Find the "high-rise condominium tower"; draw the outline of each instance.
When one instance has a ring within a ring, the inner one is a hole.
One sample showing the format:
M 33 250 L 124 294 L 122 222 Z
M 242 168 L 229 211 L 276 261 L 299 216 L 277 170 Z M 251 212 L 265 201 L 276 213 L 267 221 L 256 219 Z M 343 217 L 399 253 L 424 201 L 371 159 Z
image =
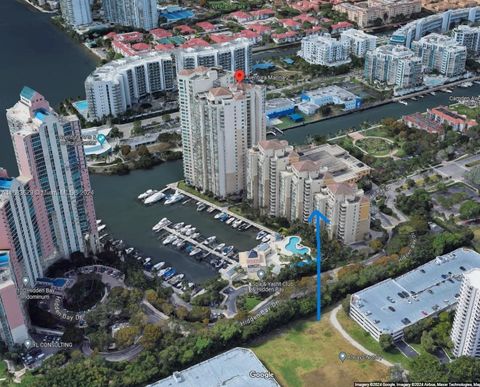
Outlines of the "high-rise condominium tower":
M 62 16 L 66 23 L 74 27 L 85 25 L 92 23 L 92 19 L 91 8 L 90 0 L 60 0 L 60 4 Z
M 28 338 L 28 331 L 25 317 L 17 291 L 15 284 L 12 280 L 10 272 L 9 255 L 8 251 L 0 251 L 0 339 L 6 344 L 9 349 L 13 349 L 14 344 L 23 344 Z
M 103 0 L 102 4 L 106 17 L 109 22 L 121 25 L 148 30 L 152 29 L 158 26 L 158 21 L 157 0 Z
M 84 252 L 97 250 L 98 234 L 91 186 L 83 148 L 79 119 L 75 116 L 62 117 L 56 113 L 42 95 L 28 87 L 24 87 L 21 92 L 19 101 L 11 108 L 7 110 L 7 119 L 20 173 L 24 180 L 30 180 L 29 185 L 31 192 L 30 198 L 36 218 L 36 240 L 41 242 L 43 259 L 62 256 L 67 257 L 73 252 L 79 251 Z M 19 211 L 30 211 L 26 208 L 19 208 Z M 24 235 L 16 235 L 20 240 Z
M 246 165 L 248 149 L 266 137 L 265 109 L 265 89 L 246 83 L 233 83 L 232 73 L 225 73 L 217 69 L 198 68 L 191 70 L 182 70 L 178 77 L 178 84 L 184 158 L 184 174 L 186 182 L 204 191 L 208 191 L 219 197 L 224 197 L 242 192 L 246 186 Z
M 451 336 L 454 345 L 453 352 L 456 357 L 463 356 L 480 357 L 480 268 L 475 268 L 465 273 L 460 291 L 460 296 L 456 310 L 455 317 L 452 329 Z

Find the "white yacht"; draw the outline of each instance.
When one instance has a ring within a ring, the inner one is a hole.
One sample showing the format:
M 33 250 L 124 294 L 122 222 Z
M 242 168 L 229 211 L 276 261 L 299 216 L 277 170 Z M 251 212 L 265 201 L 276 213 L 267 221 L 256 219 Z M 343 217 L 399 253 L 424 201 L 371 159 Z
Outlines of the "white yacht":
M 155 193 L 144 200 L 144 204 L 148 205 L 151 204 L 155 203 L 163 199 L 166 195 L 162 192 L 159 192 Z
M 134 248 L 132 247 L 128 248 L 125 250 L 126 255 L 127 254 L 131 254 L 134 250 Z
M 187 236 L 191 236 L 196 230 L 196 228 L 195 227 L 191 227 L 193 228 L 189 228 L 186 232 L 185 235 Z
M 238 220 L 234 222 L 233 222 L 232 226 L 233 228 L 237 228 L 241 225 L 242 221 L 243 220 Z
M 106 225 L 102 225 L 100 226 L 99 226 L 97 230 L 99 231 L 97 232 L 99 232 L 103 231 L 106 227 Z
M 162 268 L 165 264 L 165 262 L 161 261 L 163 262 L 160 262 L 154 265 L 153 268 L 153 269 L 158 270 L 162 269 Z
M 171 267 L 166 267 L 168 268 L 161 269 L 158 273 L 158 277 L 160 277 L 164 275 L 166 273 L 172 269 Z
M 167 225 L 171 224 L 171 221 L 164 217 L 151 229 L 156 232 L 158 231 L 165 226 L 169 226 Z
M 166 205 L 173 204 L 183 199 L 184 197 L 184 195 L 177 191 L 176 190 L 175 194 L 174 194 L 168 198 L 165 202 Z
M 179 222 L 181 223 L 177 223 L 172 227 L 176 230 L 179 230 L 180 229 L 184 226 L 184 222 Z
M 193 256 L 201 252 L 202 250 L 199 248 L 194 248 L 190 253 L 190 254 L 188 255 Z
M 214 217 L 214 219 L 219 219 L 222 215 L 226 214 L 223 212 L 218 212 Z
M 406 101 L 402 100 L 398 100 L 399 103 L 404 105 L 407 106 L 408 106 L 408 103 Z
M 235 220 L 235 219 L 236 218 L 232 217 L 228 219 L 225 223 L 228 225 L 232 224 Z
M 174 235 L 170 235 L 168 236 L 164 239 L 162 243 L 164 244 L 162 245 L 167 245 L 172 242 L 173 242 L 173 241 L 176 237 Z
M 99 225 L 103 222 L 102 221 L 101 219 L 97 219 L 96 222 L 97 225 Z
M 208 238 L 203 242 L 203 244 L 208 245 L 212 243 L 216 240 L 216 236 L 212 236 Z
M 214 250 L 216 251 L 220 251 L 225 247 L 225 243 L 223 243 L 219 244 L 218 246 L 216 246 Z
M 271 235 L 267 234 L 266 236 L 262 238 L 262 242 L 264 243 L 268 242 L 271 238 Z
M 151 257 L 149 257 L 145 259 L 144 264 L 146 264 L 150 263 L 151 259 Z
M 191 239 L 195 239 L 199 237 L 200 235 L 200 233 L 196 232 L 198 233 L 194 233 L 191 237 Z
M 139 195 L 138 198 L 139 200 L 143 200 L 147 198 L 157 192 L 156 190 L 150 189 L 145 192 Z
M 260 240 L 264 238 L 267 234 L 266 232 L 262 230 L 262 231 L 259 232 L 256 237 L 256 240 Z

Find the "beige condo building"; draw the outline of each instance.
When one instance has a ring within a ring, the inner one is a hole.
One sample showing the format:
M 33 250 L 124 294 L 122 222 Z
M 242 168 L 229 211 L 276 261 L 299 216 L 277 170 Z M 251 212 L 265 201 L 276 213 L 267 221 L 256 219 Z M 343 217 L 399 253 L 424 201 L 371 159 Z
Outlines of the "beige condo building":
M 334 5 L 334 10 L 342 13 L 346 13 L 349 20 L 356 23 L 361 28 L 374 25 L 376 19 L 381 19 L 383 24 L 392 21 L 392 19 L 401 15 L 408 18 L 413 14 L 420 13 L 422 5 L 421 0 L 369 0 L 353 3 L 345 2 Z
M 325 144 L 320 146 L 311 146 L 295 149 L 284 140 L 266 140 L 260 142 L 257 146 L 249 150 L 247 165 L 247 198 L 252 202 L 252 206 L 259 209 L 264 214 L 277 217 L 285 217 L 291 221 L 298 220 L 307 221 L 312 211 L 320 205 L 323 210 L 332 208 L 332 227 L 331 236 L 336 236 L 346 243 L 352 243 L 362 239 L 369 228 L 369 202 L 361 190 L 355 190 L 354 195 L 345 195 L 346 188 L 340 189 L 338 198 L 332 185 L 344 183 L 355 188 L 355 183 L 363 177 L 370 174 L 370 167 L 361 162 L 342 148 L 336 145 Z M 337 204 L 348 203 L 348 214 L 334 209 Z M 324 200 L 323 196 L 329 188 L 335 198 L 334 202 Z M 344 228 L 347 224 L 348 235 L 339 235 L 338 228 Z M 363 225 L 350 226 L 363 220 L 367 226 L 366 231 Z

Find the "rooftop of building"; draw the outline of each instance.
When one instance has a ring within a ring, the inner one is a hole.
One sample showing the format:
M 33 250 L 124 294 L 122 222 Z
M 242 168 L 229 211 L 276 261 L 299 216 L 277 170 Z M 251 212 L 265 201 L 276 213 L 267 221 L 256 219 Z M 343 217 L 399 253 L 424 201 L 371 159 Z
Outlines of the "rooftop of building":
M 428 110 L 430 111 L 428 112 L 430 113 L 439 116 L 442 118 L 452 122 L 452 121 L 457 122 L 462 122 L 460 123 L 467 121 L 467 120 L 466 116 L 461 115 L 445 106 L 439 106 Z
M 419 40 L 413 43 L 415 45 L 420 45 L 426 43 L 435 44 L 445 46 L 458 46 L 462 47 L 456 41 L 456 40 L 449 36 L 436 33 L 430 33 Z
M 279 384 L 272 378 L 253 378 L 248 375 L 253 371 L 263 373 L 268 371 L 265 367 L 250 349 L 237 347 L 193 366 L 182 371 L 176 372 L 169 377 L 156 382 L 147 387 L 210 387 L 214 386 L 237 387 L 279 387 Z
M 352 302 L 372 325 L 377 327 L 380 332 L 389 333 L 394 333 L 404 329 L 404 328 L 455 304 L 458 299 L 463 276 L 469 270 L 480 267 L 480 254 L 467 248 L 460 248 L 448 254 L 437 257 L 429 262 L 395 279 L 388 279 L 363 290 L 352 295 Z
M 210 44 L 203 40 L 204 43 L 196 44 L 192 45 L 192 43 L 187 43 L 193 41 L 198 43 L 203 39 L 197 40 L 192 39 L 188 41 L 177 50 L 177 52 L 190 53 L 199 53 L 217 50 L 225 49 L 229 49 L 238 46 L 242 45 L 246 46 L 251 44 L 248 39 L 244 38 L 238 38 L 225 42 L 213 44 Z
M 284 107 L 285 108 L 290 108 L 294 106 L 295 104 L 294 102 L 287 98 L 275 98 L 266 101 L 266 110 L 276 109 Z
M 171 55 L 165 52 L 161 51 L 151 51 L 153 52 L 142 53 L 138 53 L 137 55 L 116 60 L 110 62 L 104 65 L 97 68 L 87 77 L 87 81 L 90 80 L 104 80 L 102 81 L 114 80 L 117 75 L 118 74 L 131 67 L 136 65 L 140 65 L 144 62 L 152 61 L 157 60 L 172 60 Z
M 302 41 L 308 41 L 324 45 L 330 45 L 334 44 L 339 43 L 339 40 L 330 36 L 329 34 L 325 34 L 321 35 L 309 35 L 303 38 Z
M 362 30 L 355 29 L 353 28 L 349 28 L 341 33 L 342 36 L 349 36 L 361 38 L 370 38 L 370 39 L 374 38 L 378 38 L 374 35 L 368 34 Z
M 476 268 L 469 271 L 464 275 L 466 279 L 469 283 L 472 286 L 478 289 L 480 289 L 480 268 Z
M 273 139 L 271 140 L 263 140 L 259 142 L 259 144 L 263 149 L 267 150 L 272 149 L 276 150 L 281 149 L 288 147 L 288 141 L 284 140 Z
M 297 148 L 296 151 L 300 157 L 300 161 L 304 161 L 308 160 L 315 163 L 317 168 L 327 168 L 328 171 L 337 182 L 348 181 L 356 178 L 358 173 L 368 172 L 372 169 L 370 167 L 351 155 L 344 149 L 337 145 L 324 144 L 319 146 L 311 146 L 304 148 Z
M 425 130 L 431 133 L 443 133 L 443 125 L 438 122 L 431 120 L 427 117 L 419 112 L 412 113 L 414 114 L 407 115 L 402 118 L 404 121 L 409 122 L 419 129 Z
M 388 44 L 386 45 L 380 46 L 375 48 L 374 52 L 376 53 L 387 54 L 392 55 L 398 57 L 402 57 L 407 58 L 415 55 L 413 51 L 405 46 Z
M 320 88 L 306 92 L 302 95 L 312 98 L 326 96 L 334 96 L 344 101 L 349 101 L 354 100 L 358 97 L 356 95 L 336 85 L 331 85 L 321 88 Z

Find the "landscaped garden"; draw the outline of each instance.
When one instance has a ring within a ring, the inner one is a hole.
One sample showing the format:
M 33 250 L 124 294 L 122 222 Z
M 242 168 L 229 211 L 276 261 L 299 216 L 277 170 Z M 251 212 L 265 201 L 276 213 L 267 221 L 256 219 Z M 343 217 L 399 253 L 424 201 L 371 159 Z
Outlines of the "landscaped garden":
M 384 138 L 376 137 L 366 137 L 362 139 L 355 142 L 355 146 L 356 145 L 370 155 L 376 157 L 381 157 L 388 156 L 395 148 L 393 141 L 390 141 Z
M 87 310 L 91 308 L 99 301 L 100 301 L 105 291 L 105 286 L 102 282 L 100 276 L 96 275 L 85 275 L 79 277 L 74 285 L 66 291 L 66 294 L 63 302 L 66 309 L 72 311 L 78 312 Z

